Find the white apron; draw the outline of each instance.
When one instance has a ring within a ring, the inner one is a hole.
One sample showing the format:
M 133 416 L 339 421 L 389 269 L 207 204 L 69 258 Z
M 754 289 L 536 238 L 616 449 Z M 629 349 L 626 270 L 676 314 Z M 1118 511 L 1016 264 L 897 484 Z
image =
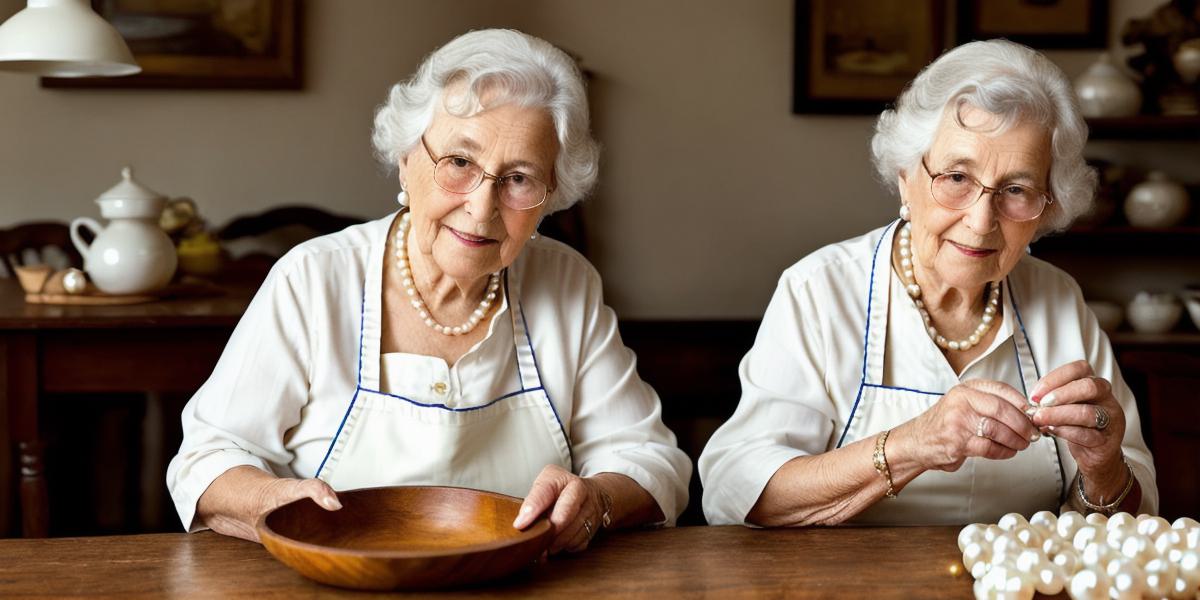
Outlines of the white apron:
M 572 470 L 572 454 L 564 427 L 542 383 L 519 297 L 519 289 L 510 289 L 508 269 L 503 278 L 512 324 L 521 388 L 485 403 L 462 408 L 425 403 L 379 391 L 379 369 L 363 366 L 380 364 L 379 342 L 360 335 L 358 387 L 316 475 L 336 490 L 389 485 L 442 485 L 481 489 L 523 498 L 543 468 L 551 463 Z M 380 310 L 378 288 L 369 284 L 365 286 L 364 323 L 370 310 Z
M 970 458 L 955 472 L 925 471 L 903 488 L 895 499 L 884 498 L 851 521 L 863 524 L 962 524 L 976 522 L 994 522 L 1008 512 L 1018 512 L 1028 516 L 1039 510 L 1057 510 L 1062 496 L 1064 479 L 1055 440 L 1046 435 L 1010 460 Z M 842 446 L 896 427 L 931 408 L 947 391 L 925 391 L 918 374 L 912 381 L 897 382 L 895 387 L 883 385 L 884 359 L 892 270 L 890 256 L 894 224 L 882 237 L 875 250 L 868 296 L 862 375 L 854 405 L 837 445 Z M 1013 308 L 1015 357 L 1026 396 L 1040 376 L 1007 278 L 1002 288 Z

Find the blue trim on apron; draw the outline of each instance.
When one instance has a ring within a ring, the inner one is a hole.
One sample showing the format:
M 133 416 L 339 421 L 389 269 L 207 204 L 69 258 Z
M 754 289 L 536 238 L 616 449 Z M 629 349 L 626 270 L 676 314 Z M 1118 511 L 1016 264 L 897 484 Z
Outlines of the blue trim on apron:
M 866 384 L 868 355 L 867 350 L 869 343 L 871 306 L 873 297 L 874 278 L 876 263 L 882 242 L 887 239 L 889 230 L 900 221 L 896 219 L 883 230 L 880 240 L 877 243 L 872 259 L 872 265 L 868 277 L 869 284 L 864 333 L 862 371 L 859 388 L 857 392 L 856 397 L 846 424 L 835 448 L 841 447 L 860 402 L 863 388 Z
M 332 453 L 361 392 L 366 392 L 401 400 L 420 407 L 444 410 L 450 412 L 468 412 L 490 407 L 503 400 L 529 392 L 542 392 L 563 435 L 571 462 L 574 463 L 573 450 L 571 442 L 561 418 L 548 392 L 543 385 L 540 371 L 522 304 L 518 301 L 512 303 L 509 287 L 509 269 L 505 268 L 503 275 L 503 285 L 505 296 L 509 301 L 509 310 L 516 311 L 513 315 L 519 315 L 523 332 L 533 360 L 534 372 L 538 385 L 531 388 L 526 388 L 520 365 L 519 352 L 514 351 L 520 389 L 503 395 L 481 405 L 462 408 L 453 408 L 442 404 L 424 403 L 402 396 L 364 388 L 362 384 L 366 303 L 367 286 L 364 286 L 362 302 L 360 308 L 360 323 L 358 367 L 355 391 L 314 477 L 320 477 L 328 460 Z M 514 345 L 519 341 L 514 338 Z

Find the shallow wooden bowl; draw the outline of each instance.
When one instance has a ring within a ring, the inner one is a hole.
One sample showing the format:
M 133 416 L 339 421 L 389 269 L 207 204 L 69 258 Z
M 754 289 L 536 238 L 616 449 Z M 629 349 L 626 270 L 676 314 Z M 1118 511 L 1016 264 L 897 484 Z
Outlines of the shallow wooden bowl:
M 552 542 L 551 525 L 544 517 L 521 532 L 511 526 L 523 501 L 506 495 L 463 488 L 416 486 L 396 486 L 345 491 L 337 495 L 344 508 L 327 512 L 307 498 L 274 509 L 259 519 L 257 529 L 263 544 L 272 555 L 305 576 L 326 584 L 355 589 L 388 590 L 400 588 L 414 589 L 462 586 L 500 577 L 532 564 Z

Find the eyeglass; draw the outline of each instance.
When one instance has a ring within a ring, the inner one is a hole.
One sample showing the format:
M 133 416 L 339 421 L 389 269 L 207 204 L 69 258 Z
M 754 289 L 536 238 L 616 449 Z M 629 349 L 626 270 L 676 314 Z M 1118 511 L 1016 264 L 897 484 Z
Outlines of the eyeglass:
M 1020 222 L 1036 219 L 1041 215 L 1048 204 L 1053 202 L 1053 198 L 1046 192 L 1021 184 L 1009 182 L 996 187 L 987 186 L 971 175 L 963 172 L 949 171 L 935 174 L 931 172 L 923 155 L 921 162 L 931 180 L 931 191 L 933 199 L 941 206 L 954 210 L 962 210 L 973 206 L 985 193 L 991 193 L 994 205 L 1000 214 L 1011 221 Z
M 501 201 L 507 206 L 516 210 L 530 210 L 542 204 L 552 190 L 542 181 L 531 175 L 519 172 L 513 172 L 502 175 L 494 175 L 487 172 L 471 159 L 458 155 L 435 156 L 422 135 L 421 142 L 429 157 L 434 163 L 434 181 L 442 189 L 448 192 L 458 194 L 468 194 L 477 189 L 485 179 L 494 180 L 499 187 Z

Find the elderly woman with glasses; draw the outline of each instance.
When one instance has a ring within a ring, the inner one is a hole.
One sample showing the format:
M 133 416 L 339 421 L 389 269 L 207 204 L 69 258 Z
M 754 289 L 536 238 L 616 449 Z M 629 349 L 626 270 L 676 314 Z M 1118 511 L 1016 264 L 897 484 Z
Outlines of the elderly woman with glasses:
M 1036 237 L 1065 227 L 1090 208 L 1097 179 L 1082 157 L 1087 132 L 1068 79 L 1041 54 L 1007 41 L 972 42 L 949 52 L 927 67 L 878 120 L 872 147 L 875 166 L 887 187 L 898 192 L 900 219 L 863 236 L 820 249 L 785 271 L 766 311 L 755 343 L 741 364 L 742 399 L 734 415 L 712 437 L 699 461 L 705 514 L 710 522 L 776 526 L 842 523 L 900 524 L 989 522 L 1011 511 L 1027 515 L 1043 510 L 1155 512 L 1157 503 L 1153 463 L 1142 437 L 1134 398 L 1121 376 L 1108 341 L 1070 276 L 1026 253 Z
M 236 329 L 213 374 L 182 413 L 184 440 L 166 478 L 184 526 L 256 540 L 255 520 L 268 509 L 305 497 L 332 511 L 341 508 L 336 491 L 385 485 L 422 484 L 468 487 L 526 497 L 513 526 L 523 529 L 545 514 L 556 532 L 550 552 L 583 550 L 600 529 L 673 522 L 686 504 L 691 465 L 663 424 L 658 396 L 636 373 L 634 355 L 622 344 L 613 311 L 603 303 L 600 278 L 584 258 L 564 245 L 535 235 L 541 217 L 579 201 L 596 180 L 598 147 L 590 135 L 584 84 L 572 59 L 546 42 L 508 29 L 465 33 L 430 55 L 410 80 L 396 85 L 375 117 L 374 145 L 386 164 L 399 170 L 401 210 L 384 218 L 299 245 L 276 264 Z

